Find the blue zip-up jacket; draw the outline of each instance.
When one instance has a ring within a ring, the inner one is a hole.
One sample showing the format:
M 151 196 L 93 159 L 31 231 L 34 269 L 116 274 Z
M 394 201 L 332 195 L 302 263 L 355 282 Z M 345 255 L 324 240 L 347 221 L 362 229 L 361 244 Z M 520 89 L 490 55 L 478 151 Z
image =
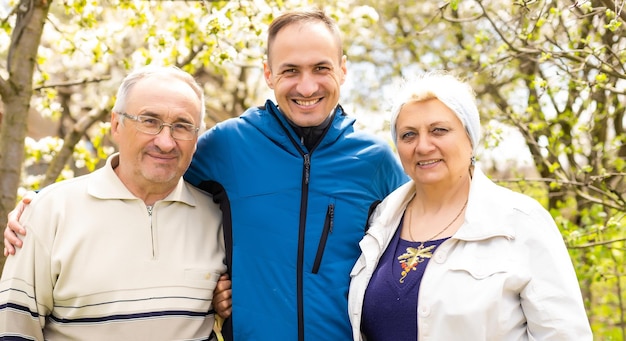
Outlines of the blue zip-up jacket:
M 368 134 L 353 130 L 354 119 L 348 117 L 339 105 L 319 142 L 310 151 L 305 147 L 274 103 L 268 100 L 264 107 L 249 109 L 239 117 L 221 122 L 201 136 L 190 168 L 184 178 L 195 186 L 213 194 L 222 209 L 229 271 L 232 281 L 233 304 L 232 315 L 225 325 L 224 335 L 227 340 L 350 340 L 352 336 L 347 310 L 347 296 L 351 269 L 360 254 L 358 243 L 364 235 L 369 213 L 384 197 L 408 180 L 389 144 Z

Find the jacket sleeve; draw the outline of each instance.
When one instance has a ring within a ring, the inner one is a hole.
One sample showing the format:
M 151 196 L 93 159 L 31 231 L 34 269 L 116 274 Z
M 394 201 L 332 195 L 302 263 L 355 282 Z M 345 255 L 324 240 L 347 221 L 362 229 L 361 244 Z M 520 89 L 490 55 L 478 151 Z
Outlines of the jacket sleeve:
M 0 282 L 0 339 L 9 338 L 18 338 L 43 340 L 43 330 L 46 318 L 50 314 L 53 303 L 52 297 L 53 281 L 50 275 L 50 255 L 46 246 L 41 243 L 32 227 L 23 219 L 23 224 L 29 231 L 25 237 L 23 246 L 15 255 L 8 258 L 5 264 Z
M 528 258 L 531 280 L 521 292 L 521 305 L 527 320 L 528 333 L 536 340 L 592 340 L 593 338 L 588 318 L 586 314 L 578 281 L 572 262 L 561 235 L 552 217 L 543 207 L 539 207 L 530 213 L 529 228 L 533 234 L 527 241 L 530 252 Z
M 184 180 L 196 187 L 201 188 L 203 183 L 210 181 L 214 181 L 216 176 L 220 172 L 225 172 L 224 168 L 229 164 L 231 152 L 229 145 L 229 134 L 225 133 L 226 125 L 222 122 L 204 133 L 198 138 L 197 147 L 189 167 L 184 176 Z M 223 167 L 218 172 L 218 167 Z
M 197 188 L 203 181 L 208 180 L 207 167 L 210 157 L 210 144 L 211 134 L 213 129 L 207 131 L 198 138 L 196 150 L 194 154 L 190 165 L 184 176 L 184 180 Z
M 398 159 L 392 150 L 387 144 L 382 147 L 381 157 L 373 186 L 381 201 L 388 195 L 409 180 L 409 178 L 404 171 Z

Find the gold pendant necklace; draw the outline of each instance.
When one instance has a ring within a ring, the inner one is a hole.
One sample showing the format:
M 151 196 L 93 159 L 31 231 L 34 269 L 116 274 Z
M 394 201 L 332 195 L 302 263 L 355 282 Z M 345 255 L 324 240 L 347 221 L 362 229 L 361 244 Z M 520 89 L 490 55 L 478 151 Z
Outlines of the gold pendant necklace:
M 433 245 L 424 248 L 424 243 L 431 241 L 440 235 L 450 227 L 460 216 L 466 207 L 468 202 L 467 198 L 466 201 L 458 213 L 451 222 L 436 234 L 427 240 L 420 243 L 417 248 L 412 247 L 408 247 L 405 253 L 399 256 L 398 259 L 402 268 L 400 283 L 404 283 L 404 280 L 411 270 L 415 271 L 418 264 L 422 263 L 426 258 L 431 258 L 433 254 L 432 250 L 437 246 Z M 408 228 L 411 241 L 416 242 L 416 241 L 412 235 L 411 226 L 412 207 L 409 207 L 407 214 L 408 214 L 407 228 Z

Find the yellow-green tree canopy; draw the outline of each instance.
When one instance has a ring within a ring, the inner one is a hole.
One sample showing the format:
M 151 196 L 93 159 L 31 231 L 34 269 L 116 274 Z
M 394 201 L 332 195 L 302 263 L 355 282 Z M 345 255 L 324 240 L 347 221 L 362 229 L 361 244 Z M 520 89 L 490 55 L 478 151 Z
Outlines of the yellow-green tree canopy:
M 341 104 L 357 116 L 368 114 L 385 123 L 388 101 L 400 79 L 415 73 L 443 68 L 468 80 L 476 91 L 484 129 L 483 150 L 488 151 L 516 135 L 523 141 L 520 148 L 530 156 L 532 170 L 498 166 L 486 170 L 496 181 L 538 198 L 554 215 L 576 266 L 592 326 L 599 339 L 626 340 L 624 299 L 626 186 L 626 27 L 625 1 L 617 0 L 519 0 L 507 2 L 496 0 L 402 1 L 364 0 L 325 1 L 211 1 L 96 1 L 10 0 L 0 6 L 0 227 L 21 192 L 93 170 L 115 148 L 108 139 L 108 118 L 117 86 L 130 69 L 151 63 L 176 65 L 194 74 L 205 90 L 208 126 L 240 114 L 248 107 L 261 104 L 270 95 L 262 77 L 266 27 L 282 11 L 311 4 L 323 8 L 338 21 L 344 36 L 344 48 L 349 62 L 348 85 L 344 87 Z M 48 130 L 44 138 L 27 137 L 33 117 L 45 117 Z M 372 130 L 387 130 L 383 122 Z

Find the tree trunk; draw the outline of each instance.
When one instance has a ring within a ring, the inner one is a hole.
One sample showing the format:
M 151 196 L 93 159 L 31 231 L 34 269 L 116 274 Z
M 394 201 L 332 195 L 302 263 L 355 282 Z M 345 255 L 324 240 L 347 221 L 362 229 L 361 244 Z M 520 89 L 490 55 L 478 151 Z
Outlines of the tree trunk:
M 53 0 L 21 0 L 15 9 L 16 20 L 12 35 L 7 59 L 8 79 L 0 79 L 0 92 L 5 110 L 0 130 L 0 228 L 4 229 L 7 213 L 15 206 L 17 191 L 19 185 L 24 155 L 24 141 L 27 129 L 27 118 L 33 91 L 33 76 L 37 53 L 50 4 Z M 4 258 L 1 258 L 0 266 L 4 266 Z

